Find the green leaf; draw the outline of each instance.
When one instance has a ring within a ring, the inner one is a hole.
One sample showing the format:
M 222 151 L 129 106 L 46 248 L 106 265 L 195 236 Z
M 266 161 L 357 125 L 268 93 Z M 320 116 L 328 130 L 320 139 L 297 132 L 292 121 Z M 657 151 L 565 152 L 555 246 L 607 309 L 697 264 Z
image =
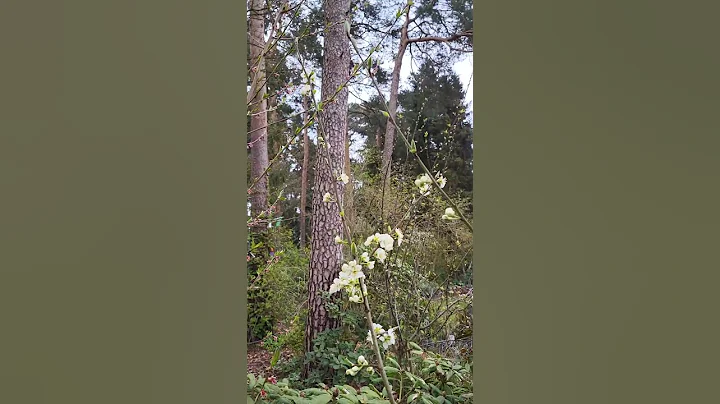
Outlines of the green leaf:
M 384 369 L 387 375 L 400 373 L 398 368 L 386 366 Z
M 360 390 L 369 397 L 375 398 L 379 398 L 379 395 L 368 386 L 362 386 Z
M 387 111 L 381 110 L 381 114 L 382 113 L 384 117 L 389 118 L 389 113 Z
M 278 349 L 275 351 L 270 363 L 271 368 L 275 366 L 277 363 L 280 357 L 281 351 L 282 350 Z
M 323 394 L 327 394 L 327 391 L 319 388 L 309 388 L 302 391 L 307 395 L 305 396 L 313 396 Z
M 385 359 L 388 363 L 397 368 L 401 367 L 400 366 L 396 360 L 391 357 L 386 357 Z
M 249 373 L 248 376 L 248 380 L 249 384 L 248 385 L 248 389 L 254 389 L 257 383 L 257 379 L 256 378 L 253 374 Z
M 255 403 L 254 399 L 249 396 L 251 395 L 248 395 L 247 398 L 247 404 L 255 404 Z
M 326 392 L 323 392 L 325 393 L 313 397 L 310 401 L 311 404 L 326 404 L 332 401 L 332 395 Z

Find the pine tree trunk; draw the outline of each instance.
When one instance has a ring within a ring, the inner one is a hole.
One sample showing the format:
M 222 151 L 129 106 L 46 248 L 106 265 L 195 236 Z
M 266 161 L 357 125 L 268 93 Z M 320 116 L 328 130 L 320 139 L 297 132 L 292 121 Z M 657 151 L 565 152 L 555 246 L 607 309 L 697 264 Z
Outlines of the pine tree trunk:
M 251 184 L 255 184 L 250 191 L 251 214 L 253 218 L 257 218 L 260 214 L 268 208 L 268 185 L 267 176 L 263 175 L 269 164 L 267 137 L 267 102 L 265 98 L 267 85 L 265 75 L 265 62 L 263 52 L 265 44 L 264 37 L 264 3 L 259 0 L 249 0 L 250 18 L 249 28 L 250 32 L 250 71 L 251 79 L 257 82 L 251 100 L 248 110 L 252 114 L 250 126 L 251 135 L 250 144 Z M 254 227 L 258 229 L 264 227 L 261 223 Z
M 344 22 L 350 7 L 350 0 L 324 0 L 324 6 L 327 31 L 324 41 L 324 53 L 322 83 L 322 98 L 325 104 L 320 115 L 320 134 L 325 142 L 318 140 L 318 156 L 315 167 L 315 177 L 312 202 L 312 231 L 309 284 L 308 317 L 305 339 L 305 347 L 308 352 L 313 350 L 312 342 L 321 331 L 338 327 L 338 320 L 330 318 L 321 298 L 321 292 L 327 291 L 340 270 L 342 255 L 341 245 L 334 242 L 335 236 L 342 234 L 342 222 L 339 214 L 342 203 L 343 188 L 337 178 L 343 169 L 347 129 L 348 89 L 343 87 L 332 101 L 328 100 L 349 78 L 348 66 L 350 59 L 349 39 L 345 31 Z M 336 203 L 323 202 L 323 197 L 327 192 L 339 199 Z M 303 373 L 307 376 L 310 369 L 306 366 Z
M 303 130 L 303 158 L 301 178 L 301 188 L 300 211 L 300 239 L 299 244 L 301 249 L 305 249 L 306 239 L 306 211 L 307 189 L 307 185 L 308 181 L 307 176 L 309 168 L 309 141 L 307 131 L 307 126 Z M 304 122 L 302 123 L 306 126 L 309 119 L 308 102 L 308 95 L 303 98 Z

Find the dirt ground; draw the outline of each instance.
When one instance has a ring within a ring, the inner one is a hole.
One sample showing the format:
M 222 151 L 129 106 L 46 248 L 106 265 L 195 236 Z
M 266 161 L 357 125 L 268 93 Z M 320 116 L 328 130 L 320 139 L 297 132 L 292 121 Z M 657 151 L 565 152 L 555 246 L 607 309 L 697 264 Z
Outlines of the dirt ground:
M 247 372 L 256 375 L 272 376 L 277 376 L 270 368 L 270 362 L 273 354 L 264 349 L 258 344 L 253 344 L 248 346 L 247 357 Z M 284 351 L 281 355 L 283 359 L 289 359 L 292 354 L 290 351 Z

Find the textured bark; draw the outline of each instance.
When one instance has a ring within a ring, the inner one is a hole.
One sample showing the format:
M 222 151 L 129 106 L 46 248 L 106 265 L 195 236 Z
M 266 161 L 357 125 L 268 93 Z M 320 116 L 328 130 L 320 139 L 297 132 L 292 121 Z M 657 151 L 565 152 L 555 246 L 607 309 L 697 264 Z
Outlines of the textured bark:
M 254 219 L 268 208 L 268 185 L 267 176 L 263 175 L 269 164 L 267 134 L 267 101 L 265 97 L 266 93 L 265 62 L 262 54 L 265 46 L 264 35 L 264 3 L 259 0 L 249 0 L 250 18 L 249 28 L 250 32 L 250 61 L 251 67 L 250 72 L 252 80 L 257 82 L 255 93 L 250 102 L 249 109 L 251 116 L 250 128 L 251 132 L 250 147 L 251 183 L 256 183 L 250 191 L 251 214 Z M 262 224 L 257 224 L 256 229 L 263 228 Z
M 306 227 L 306 211 L 307 189 L 308 181 L 307 177 L 309 168 L 309 142 L 307 130 L 307 126 L 303 130 L 303 158 L 301 178 L 301 188 L 300 211 L 300 248 L 305 249 Z M 308 98 L 306 95 L 303 99 L 304 120 L 303 121 L 305 127 L 309 119 L 308 102 Z
M 329 26 L 324 41 L 322 88 L 322 99 L 327 100 L 320 115 L 320 128 L 325 143 L 319 142 L 312 202 L 312 231 L 309 285 L 308 318 L 305 339 L 305 347 L 308 352 L 312 350 L 312 342 L 321 331 L 338 327 L 337 320 L 330 318 L 321 299 L 321 291 L 327 291 L 340 270 L 342 257 L 341 245 L 334 242 L 334 236 L 342 234 L 342 222 L 340 217 L 338 204 L 322 202 L 324 194 L 329 193 L 335 197 L 342 199 L 343 189 L 337 177 L 343 168 L 347 130 L 348 94 L 347 88 L 343 88 L 330 103 L 328 99 L 349 79 L 348 64 L 350 60 L 349 40 L 346 34 L 343 22 L 350 7 L 350 0 L 324 0 L 325 26 Z M 306 366 L 303 372 L 306 376 L 309 370 Z M 337 202 L 342 206 L 341 200 Z

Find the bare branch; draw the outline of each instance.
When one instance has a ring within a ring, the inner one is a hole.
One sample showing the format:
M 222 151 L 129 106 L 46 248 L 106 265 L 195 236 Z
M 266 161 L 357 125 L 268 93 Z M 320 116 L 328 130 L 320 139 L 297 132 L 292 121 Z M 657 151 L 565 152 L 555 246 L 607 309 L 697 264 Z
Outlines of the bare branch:
M 472 37 L 474 31 L 470 30 L 460 33 L 454 34 L 448 37 L 428 36 L 415 38 L 411 38 L 406 41 L 409 43 L 432 42 L 452 42 L 464 37 Z

